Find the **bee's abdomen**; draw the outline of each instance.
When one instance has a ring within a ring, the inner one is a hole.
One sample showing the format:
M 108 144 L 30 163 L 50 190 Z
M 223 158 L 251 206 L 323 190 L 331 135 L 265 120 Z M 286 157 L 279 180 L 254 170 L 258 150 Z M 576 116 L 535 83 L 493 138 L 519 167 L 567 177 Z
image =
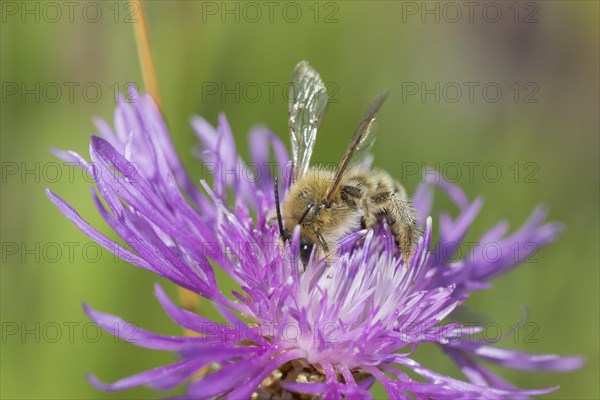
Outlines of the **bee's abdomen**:
M 384 171 L 376 170 L 374 171 L 361 171 L 348 177 L 349 184 L 359 189 L 362 194 L 359 207 L 363 215 L 360 225 L 370 228 L 376 228 L 382 220 L 386 220 L 403 256 L 406 262 L 412 258 L 419 235 L 416 219 L 415 212 L 403 186 Z

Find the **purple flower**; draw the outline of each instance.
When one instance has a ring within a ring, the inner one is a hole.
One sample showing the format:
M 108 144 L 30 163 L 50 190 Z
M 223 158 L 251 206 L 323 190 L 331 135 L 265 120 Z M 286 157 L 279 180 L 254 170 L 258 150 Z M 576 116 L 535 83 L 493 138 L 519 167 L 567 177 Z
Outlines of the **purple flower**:
M 368 389 L 378 379 L 393 399 L 424 398 L 511 398 L 546 393 L 556 389 L 519 390 L 481 365 L 481 360 L 516 369 L 565 371 L 581 367 L 582 359 L 535 355 L 499 349 L 471 336 L 480 329 L 446 321 L 473 291 L 487 288 L 490 279 L 520 264 L 528 252 L 513 253 L 513 243 L 533 243 L 540 248 L 556 239 L 562 227 L 554 223 L 544 224 L 545 211 L 539 208 L 522 228 L 508 237 L 506 224 L 495 225 L 479 242 L 482 246 L 492 242 L 502 254 L 492 260 L 476 256 L 455 261 L 447 247 L 461 244 L 482 203 L 480 198 L 471 203 L 460 189 L 432 174 L 412 198 L 421 217 L 431 214 L 432 189 L 439 185 L 461 209 L 455 220 L 443 213 L 439 218 L 439 243 L 431 244 L 432 218 L 422 218 L 424 233 L 409 266 L 405 267 L 386 223 L 374 231 L 362 231 L 349 235 L 340 244 L 340 256 L 328 266 L 324 260 L 311 260 L 305 270 L 298 260 L 299 232 L 296 228 L 287 247 L 280 244 L 278 228 L 268 221 L 274 208 L 273 179 L 290 160 L 281 140 L 265 128 L 255 128 L 250 135 L 251 162 L 245 164 L 237 152 L 227 120 L 221 115 L 216 129 L 198 116 L 191 123 L 202 145 L 197 153 L 214 180 L 212 186 L 201 180 L 201 191 L 186 173 L 173 148 L 163 120 L 150 96 L 140 94 L 133 105 L 122 99 L 115 112 L 113 129 L 103 121 L 96 121 L 100 136 L 92 136 L 90 147 L 91 164 L 75 152 L 56 152 L 58 156 L 91 172 L 96 184 L 91 193 L 99 212 L 126 245 L 116 244 L 87 223 L 69 204 L 47 189 L 48 197 L 82 232 L 126 261 L 153 272 L 213 302 L 228 323 L 217 323 L 175 305 L 158 285 L 155 290 L 159 302 L 174 323 L 198 335 L 178 337 L 160 335 L 140 329 L 134 337 L 114 328 L 127 322 L 84 306 L 86 314 L 105 330 L 145 348 L 178 352 L 179 362 L 147 371 L 107 385 L 90 376 L 90 381 L 101 390 L 121 390 L 144 385 L 159 390 L 169 390 L 187 382 L 187 398 L 261 398 L 293 392 L 333 399 L 370 399 Z M 467 380 L 459 380 L 434 372 L 410 358 L 416 347 L 424 342 L 436 343 L 460 366 Z M 218 285 L 213 265 L 217 265 L 239 285 L 239 289 L 225 294 Z

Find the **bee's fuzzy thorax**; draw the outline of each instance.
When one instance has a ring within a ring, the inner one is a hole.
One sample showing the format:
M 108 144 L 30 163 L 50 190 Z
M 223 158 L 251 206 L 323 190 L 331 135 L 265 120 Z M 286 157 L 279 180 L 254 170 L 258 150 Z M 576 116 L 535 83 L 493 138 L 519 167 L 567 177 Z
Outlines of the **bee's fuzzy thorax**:
M 329 247 L 333 247 L 343 236 L 360 228 L 360 221 L 362 216 L 359 210 L 349 207 L 341 201 L 339 191 L 335 192 L 332 201 L 327 201 L 327 194 L 333 180 L 334 173 L 328 169 L 314 167 L 309 169 L 304 177 L 291 186 L 284 200 L 282 212 L 286 229 L 291 232 L 308 208 L 312 207 L 302 222 L 302 235 L 314 243 L 318 243 L 318 233 L 322 236 Z

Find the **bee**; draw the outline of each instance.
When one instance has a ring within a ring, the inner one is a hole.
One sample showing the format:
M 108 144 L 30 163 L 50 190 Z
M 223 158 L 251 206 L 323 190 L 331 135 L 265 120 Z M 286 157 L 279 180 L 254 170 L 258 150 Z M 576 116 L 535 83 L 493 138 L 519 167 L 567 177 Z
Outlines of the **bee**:
M 275 200 L 280 236 L 284 242 L 288 241 L 295 226 L 300 224 L 301 230 L 299 255 L 302 262 L 306 267 L 311 257 L 330 257 L 335 254 L 338 241 L 350 233 L 363 229 L 377 227 L 383 220 L 387 221 L 406 266 L 414 253 L 416 244 L 420 235 L 414 210 L 403 186 L 382 169 L 370 169 L 365 159 L 374 141 L 376 113 L 387 98 L 387 92 L 380 95 L 371 103 L 353 135 L 347 149 L 335 171 L 316 166 L 308 168 L 317 133 L 328 102 L 325 86 L 319 75 L 305 60 L 296 65 L 292 78 L 289 96 L 289 121 L 292 162 L 290 187 L 280 207 L 277 179 L 275 183 Z

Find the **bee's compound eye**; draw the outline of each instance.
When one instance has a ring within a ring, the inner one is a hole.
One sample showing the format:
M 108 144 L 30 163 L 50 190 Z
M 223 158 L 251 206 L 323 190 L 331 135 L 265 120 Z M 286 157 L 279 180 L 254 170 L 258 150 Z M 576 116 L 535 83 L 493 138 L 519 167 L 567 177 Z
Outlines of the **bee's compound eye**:
M 302 263 L 306 266 L 308 263 L 310 259 L 314 245 L 312 242 L 304 237 L 301 237 L 300 242 L 300 249 L 299 247 L 300 256 Z

